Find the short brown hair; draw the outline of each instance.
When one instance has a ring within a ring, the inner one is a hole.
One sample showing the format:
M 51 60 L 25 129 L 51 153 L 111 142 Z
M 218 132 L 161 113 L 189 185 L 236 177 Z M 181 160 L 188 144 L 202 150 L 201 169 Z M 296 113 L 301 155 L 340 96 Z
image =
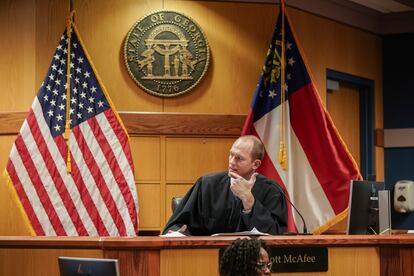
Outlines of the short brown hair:
M 260 139 L 253 135 L 246 135 L 239 137 L 238 140 L 248 141 L 252 141 L 253 144 L 251 152 L 251 157 L 254 161 L 255 160 L 257 159 L 262 160 L 264 156 L 264 146 Z

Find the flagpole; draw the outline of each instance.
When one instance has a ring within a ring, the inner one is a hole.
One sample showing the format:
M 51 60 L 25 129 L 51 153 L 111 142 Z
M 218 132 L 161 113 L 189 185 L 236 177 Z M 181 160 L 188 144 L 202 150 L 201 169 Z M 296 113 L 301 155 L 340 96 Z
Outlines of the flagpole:
M 66 103 L 66 113 L 65 132 L 64 136 L 67 144 L 67 158 L 66 165 L 67 173 L 70 174 L 72 170 L 71 162 L 70 149 L 70 92 L 71 88 L 70 73 L 71 51 L 70 52 L 71 46 L 71 39 L 72 23 L 74 19 L 73 0 L 70 0 L 69 3 L 68 16 L 66 22 L 66 29 L 68 42 L 67 45 L 67 80 Z
M 285 23 L 285 5 L 284 0 L 280 0 L 281 10 L 281 14 L 278 16 L 282 16 L 282 27 L 281 32 L 282 36 L 281 51 L 281 105 L 280 127 L 281 125 L 280 134 L 279 157 L 279 162 L 283 170 L 287 170 L 288 166 L 288 162 L 287 157 L 285 141 L 286 126 L 285 117 L 286 108 L 285 101 L 286 97 L 285 86 Z

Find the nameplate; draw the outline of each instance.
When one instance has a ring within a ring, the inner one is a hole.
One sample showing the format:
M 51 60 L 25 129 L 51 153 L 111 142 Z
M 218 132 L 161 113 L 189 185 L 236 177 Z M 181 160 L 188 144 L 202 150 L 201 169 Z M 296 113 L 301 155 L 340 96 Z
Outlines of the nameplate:
M 271 272 L 319 272 L 328 271 L 328 251 L 326 247 L 272 247 L 268 249 L 270 261 L 272 262 L 272 267 Z

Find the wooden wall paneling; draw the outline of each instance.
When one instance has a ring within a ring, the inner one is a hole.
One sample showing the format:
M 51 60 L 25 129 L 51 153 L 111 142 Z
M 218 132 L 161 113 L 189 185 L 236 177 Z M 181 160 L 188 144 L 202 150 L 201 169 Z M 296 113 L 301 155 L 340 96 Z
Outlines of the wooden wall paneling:
M 164 103 L 165 111 L 170 112 L 232 113 L 247 113 L 254 94 L 276 21 L 278 6 L 239 2 L 189 1 L 178 1 L 166 0 L 165 8 L 181 11 L 195 20 L 205 32 L 210 46 L 211 61 L 208 71 L 197 87 L 192 91 L 179 97 L 166 99 Z
M 55 275 L 59 275 L 58 260 L 59 255 L 60 256 L 103 258 L 103 254 L 102 250 L 82 249 L 13 249 L 7 248 L 5 249 L 0 249 L 0 275 L 13 275 L 36 276 Z
M 152 136 L 144 137 L 130 136 L 130 144 L 134 163 L 135 171 L 135 179 L 138 181 L 153 181 L 159 183 L 161 179 L 161 141 L 159 136 Z
M 227 170 L 228 164 L 228 153 L 235 138 L 214 138 L 192 137 L 187 137 L 183 138 L 179 137 L 168 137 L 166 140 L 166 181 L 169 183 L 180 183 L 193 182 L 202 175 L 214 172 Z
M 166 223 L 172 214 L 172 207 L 171 205 L 173 196 L 174 197 L 183 197 L 193 185 L 194 184 L 167 184 L 165 189 L 166 193 L 165 200 L 165 218 L 162 225 L 161 232 L 163 227 Z
M 219 262 L 218 255 L 218 249 L 176 249 L 172 250 L 160 250 L 160 275 L 163 276 L 178 275 L 182 276 L 205 275 L 218 275 Z
M 125 276 L 145 275 L 146 276 L 160 276 L 160 255 L 159 250 L 104 250 L 104 257 L 112 259 L 118 259 L 119 263 L 120 271 L 120 275 Z
M 27 96 L 27 91 L 31 91 L 33 96 L 34 85 L 35 57 L 35 5 L 36 1 L 32 0 L 24 1 L 5 0 L 0 2 L 0 28 L 2 32 L 0 40 L 0 81 L 2 93 L 1 92 L 0 108 L 3 112 L 7 111 L 20 110 L 24 107 L 29 107 L 33 99 Z
M 43 81 L 46 77 L 47 71 L 52 62 L 54 53 L 62 35 L 65 30 L 66 24 L 66 20 L 68 9 L 68 1 L 52 0 L 43 0 L 39 1 L 36 1 L 36 18 L 34 24 L 36 28 L 35 38 L 36 46 L 36 53 L 35 57 L 36 61 L 35 80 L 35 90 L 24 91 L 29 99 L 29 105 L 25 106 L 23 110 L 28 110 Z
M 152 135 L 169 135 L 206 136 L 235 137 L 240 135 L 246 116 L 243 114 L 211 114 L 189 113 L 176 113 L 154 112 L 118 112 L 128 132 L 131 137 L 135 136 Z M 17 134 L 29 110 L 21 112 L 5 112 L 0 113 L 0 135 L 9 134 Z
M 385 247 L 381 247 L 380 251 L 382 263 L 381 261 L 381 276 L 390 275 L 414 275 L 414 265 L 413 267 L 414 249 L 412 248 L 403 248 Z
M 161 197 L 160 199 L 161 191 L 160 184 L 150 184 L 138 183 L 137 188 L 139 207 L 139 224 L 140 230 L 157 230 L 162 227 L 161 222 Z
M 77 12 L 77 25 L 92 60 L 110 96 L 118 110 L 133 111 L 163 111 L 162 102 L 162 98 L 151 95 L 143 91 L 134 81 L 129 75 L 126 67 L 124 63 L 124 44 L 127 34 L 136 21 L 151 11 L 162 9 L 162 0 L 149 1 L 141 0 L 125 0 L 121 1 L 111 0 L 103 1 L 75 1 L 75 8 Z
M 359 93 L 358 88 L 341 82 L 337 91 L 328 92 L 327 97 L 327 107 L 333 121 L 338 131 L 358 166 L 360 166 L 360 124 Z
M 379 249 L 374 247 L 357 248 L 353 247 L 347 248 L 334 248 L 330 247 L 328 252 L 329 256 L 329 275 L 363 275 L 380 276 L 380 260 Z

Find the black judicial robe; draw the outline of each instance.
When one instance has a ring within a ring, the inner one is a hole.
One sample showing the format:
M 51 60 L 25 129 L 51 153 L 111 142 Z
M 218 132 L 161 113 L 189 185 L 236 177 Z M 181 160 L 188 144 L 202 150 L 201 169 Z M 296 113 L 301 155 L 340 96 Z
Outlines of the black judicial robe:
M 259 174 L 253 187 L 252 191 L 255 201 L 251 212 L 246 214 L 242 214 L 243 206 L 241 200 L 236 197 L 230 189 L 230 178 L 227 172 L 222 172 L 200 177 L 183 199 L 167 223 L 163 233 L 164 234 L 170 230 L 175 231 L 179 229 L 183 224 L 187 224 L 187 231 L 183 234 L 190 235 L 211 235 L 217 233 L 235 232 L 252 230 L 255 227 L 258 231 L 271 234 L 279 234 L 285 232 L 287 228 L 287 212 L 286 201 L 284 196 L 275 182 Z

